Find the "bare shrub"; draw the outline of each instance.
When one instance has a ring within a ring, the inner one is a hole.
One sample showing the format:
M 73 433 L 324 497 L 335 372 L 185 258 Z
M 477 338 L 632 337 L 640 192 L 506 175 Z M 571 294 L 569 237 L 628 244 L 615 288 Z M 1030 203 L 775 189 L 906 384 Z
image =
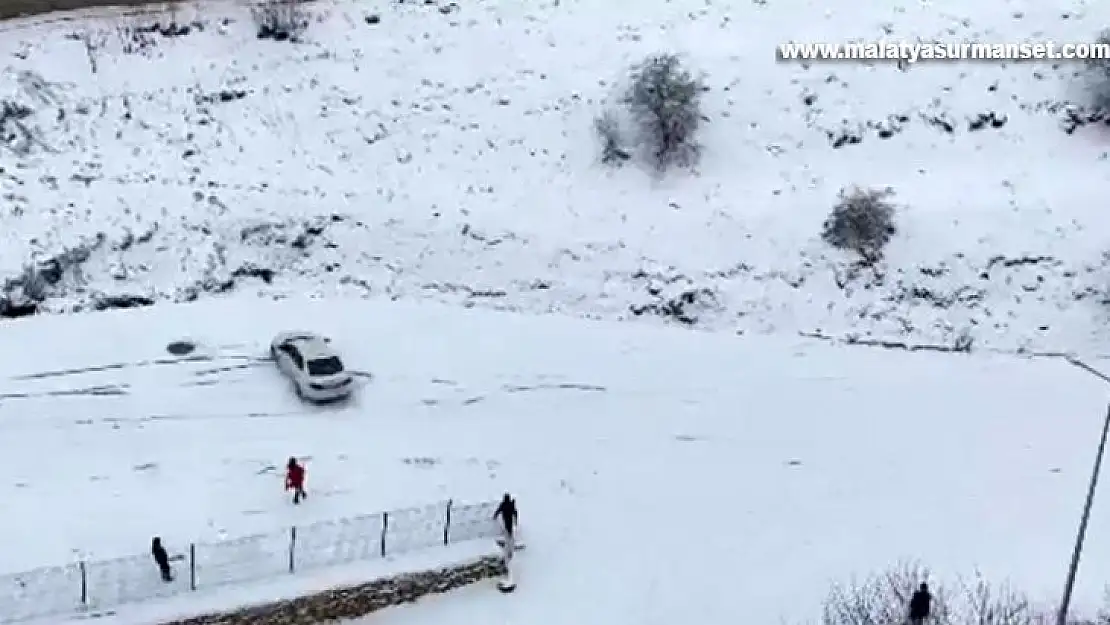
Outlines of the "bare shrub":
M 821 236 L 826 243 L 835 248 L 856 251 L 865 261 L 872 262 L 880 259 L 883 249 L 897 231 L 894 223 L 895 207 L 890 201 L 894 194 L 892 189 L 865 189 L 858 187 L 840 191 L 838 202 L 824 223 Z
M 1110 59 L 1103 59 L 1091 58 L 1085 60 L 1086 66 L 1090 80 L 1090 90 L 1093 100 L 1095 107 L 1104 108 L 1110 107 Z M 1110 28 L 1099 33 L 1094 42 L 1095 44 L 1110 45 Z
M 822 625 L 902 625 L 907 622 L 910 598 L 919 583 L 928 582 L 933 598 L 928 625 L 1054 625 L 1056 615 L 1036 609 L 1025 594 L 1015 590 L 1008 583 L 992 584 L 977 573 L 971 579 L 955 584 L 953 592 L 948 591 L 949 587 L 935 580 L 930 580 L 928 568 L 916 563 L 900 565 L 885 573 L 872 576 L 863 582 L 834 586 L 824 604 Z M 1095 620 L 1069 619 L 1072 625 L 1104 623 L 1104 615 L 1099 615 Z
M 81 42 L 85 50 L 87 59 L 91 73 L 96 74 L 98 70 L 98 61 L 100 50 L 104 47 L 107 42 L 107 32 L 96 30 L 84 30 L 76 35 L 77 40 Z
M 30 155 L 37 142 L 37 134 L 29 123 L 35 111 L 28 106 L 18 101 L 3 99 L 0 103 L 0 148 L 6 148 L 18 156 L 26 156 Z
M 703 81 L 684 68 L 678 56 L 666 53 L 651 56 L 632 69 L 631 82 L 624 100 L 639 131 L 641 144 L 645 149 L 652 164 L 661 171 L 676 165 L 683 166 L 695 164 L 700 152 L 700 146 L 696 139 L 703 117 L 701 111 L 701 96 L 705 89 Z
M 1092 621 L 1092 625 L 1096 623 L 1099 625 L 1110 625 L 1110 587 L 1105 587 L 1103 595 L 1103 603 L 1096 616 Z
M 960 612 L 955 623 L 971 625 L 1040 625 L 1043 615 L 1036 612 L 1025 595 L 1014 590 L 1006 583 L 992 585 L 977 572 L 971 582 L 962 584 L 962 600 L 959 606 Z
M 252 16 L 257 27 L 257 38 L 262 39 L 272 39 L 276 41 L 288 41 L 296 43 L 300 41 L 309 24 L 310 16 L 308 12 L 303 6 L 303 0 L 268 0 L 252 8 Z
M 861 581 L 854 581 L 846 585 L 834 585 L 824 605 L 821 623 L 825 625 L 900 625 L 905 622 L 910 598 L 920 583 L 928 581 L 930 571 L 919 563 L 906 562 L 883 573 Z M 937 625 L 947 625 L 949 612 L 947 601 L 943 588 L 933 586 L 933 614 Z
M 631 155 L 623 146 L 624 142 L 620 119 L 614 110 L 606 110 L 594 121 L 594 127 L 601 142 L 601 163 L 609 165 L 618 165 L 630 159 Z

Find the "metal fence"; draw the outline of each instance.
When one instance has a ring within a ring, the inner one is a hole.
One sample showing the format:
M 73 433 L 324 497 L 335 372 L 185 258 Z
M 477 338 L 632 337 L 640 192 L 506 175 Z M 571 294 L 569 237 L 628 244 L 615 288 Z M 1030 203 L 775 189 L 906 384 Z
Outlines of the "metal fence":
M 499 536 L 500 530 L 492 515 L 498 503 L 459 504 L 449 500 L 431 505 L 322 522 L 213 543 L 190 543 L 180 554 L 168 543 L 175 574 L 172 582 L 163 581 L 150 553 L 122 558 L 84 561 L 0 576 L 0 623 L 13 623 L 30 619 L 100 613 L 121 605 L 217 587 L 267 579 L 351 562 L 372 560 L 417 549 Z

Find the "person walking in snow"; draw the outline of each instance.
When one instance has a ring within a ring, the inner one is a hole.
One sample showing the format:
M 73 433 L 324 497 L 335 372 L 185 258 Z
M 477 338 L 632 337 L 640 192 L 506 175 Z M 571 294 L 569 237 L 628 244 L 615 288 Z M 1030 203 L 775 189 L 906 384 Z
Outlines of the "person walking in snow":
M 911 625 L 922 625 L 930 617 L 932 596 L 926 583 L 922 582 L 919 587 L 912 596 L 909 605 L 909 621 Z
M 518 520 L 518 514 L 515 502 L 509 493 L 505 493 L 493 516 L 494 520 L 500 519 L 507 538 L 512 539 L 514 536 L 514 529 Z
M 285 489 L 294 491 L 293 500 L 293 504 L 299 504 L 301 500 L 307 497 L 304 488 L 305 471 L 303 466 L 298 463 L 295 458 L 291 457 L 288 462 L 286 474 Z
M 168 583 L 173 581 L 172 570 L 169 561 L 169 557 L 161 542 L 161 538 L 156 536 L 152 538 L 151 551 L 154 560 L 159 569 L 163 581 Z

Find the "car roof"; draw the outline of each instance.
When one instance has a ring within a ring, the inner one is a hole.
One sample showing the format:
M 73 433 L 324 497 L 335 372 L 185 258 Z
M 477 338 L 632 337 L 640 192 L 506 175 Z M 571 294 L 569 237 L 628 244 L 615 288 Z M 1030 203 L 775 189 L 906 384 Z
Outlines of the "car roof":
M 333 349 L 320 337 L 304 335 L 302 336 L 291 337 L 287 342 L 294 344 L 303 357 L 307 359 L 314 359 L 331 357 L 336 355 Z

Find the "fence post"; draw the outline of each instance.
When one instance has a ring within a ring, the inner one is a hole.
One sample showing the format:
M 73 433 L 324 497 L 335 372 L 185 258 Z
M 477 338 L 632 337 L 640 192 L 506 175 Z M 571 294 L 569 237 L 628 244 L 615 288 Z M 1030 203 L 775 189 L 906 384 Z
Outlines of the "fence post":
M 291 526 L 290 531 L 289 560 L 289 573 L 295 573 L 295 557 L 296 535 L 296 526 Z
M 83 560 L 79 562 L 80 578 L 80 602 L 83 607 L 87 607 L 88 603 L 88 592 L 87 575 L 86 564 Z
M 190 583 L 190 591 L 196 591 L 197 587 L 196 568 L 196 554 L 195 543 L 190 543 L 189 548 Z
M 449 545 L 449 537 L 452 515 L 453 500 L 449 499 L 447 502 L 445 524 L 443 535 L 443 545 Z
M 380 553 L 383 558 L 386 554 L 386 537 L 389 521 L 389 512 L 382 512 L 382 527 L 380 539 Z

